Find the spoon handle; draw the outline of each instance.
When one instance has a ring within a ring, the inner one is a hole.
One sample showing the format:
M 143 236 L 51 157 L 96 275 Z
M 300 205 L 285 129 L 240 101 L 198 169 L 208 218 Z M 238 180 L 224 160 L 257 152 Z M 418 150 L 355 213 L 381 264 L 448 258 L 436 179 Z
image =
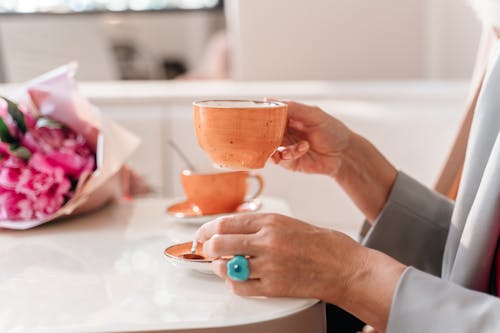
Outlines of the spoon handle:
M 193 240 L 191 249 L 191 253 L 194 254 L 196 251 L 198 246 L 198 242 L 197 240 Z
M 179 147 L 173 140 L 168 140 L 168 143 L 171 147 L 178 155 L 184 162 L 189 169 L 194 172 L 196 171 L 196 170 L 193 164 L 189 159 Z

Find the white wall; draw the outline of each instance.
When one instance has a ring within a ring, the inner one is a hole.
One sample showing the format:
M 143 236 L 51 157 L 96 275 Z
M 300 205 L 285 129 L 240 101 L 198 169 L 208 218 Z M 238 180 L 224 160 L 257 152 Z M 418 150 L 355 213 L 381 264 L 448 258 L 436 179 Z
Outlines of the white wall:
M 305 79 L 332 79 L 435 78 L 466 78 L 470 73 L 480 28 L 472 10 L 465 5 L 466 0 L 229 0 L 225 2 L 232 59 L 232 76 L 239 80 Z M 79 80 L 104 80 L 118 78 L 117 68 L 110 53 L 110 39 L 136 41 L 143 53 L 152 63 L 164 57 L 182 57 L 192 69 L 201 57 L 209 35 L 223 25 L 222 14 L 215 12 L 195 12 L 191 13 L 166 13 L 118 15 L 30 16 L 1 17 L 0 26 L 0 43 L 7 81 L 21 81 L 76 58 L 81 64 Z M 151 70 L 153 78 L 159 69 L 152 64 Z
M 141 13 L 55 16 L 51 15 L 27 15 L 2 17 L 0 24 L 0 59 L 4 66 L 5 81 L 10 82 L 24 81 L 72 60 L 78 60 L 80 64 L 79 80 L 111 80 L 119 78 L 118 68 L 111 50 L 112 40 L 133 41 L 139 48 L 144 56 L 150 63 L 149 71 L 153 79 L 159 77 L 159 60 L 169 57 L 185 60 L 189 68 L 195 67 L 201 57 L 204 48 L 211 33 L 220 26 L 223 21 L 222 13 L 215 11 L 185 12 Z
M 470 76 L 472 72 L 471 64 L 474 62 L 475 54 L 480 35 L 481 25 L 478 19 L 466 0 L 427 0 L 427 8 L 426 19 L 429 25 L 427 38 L 428 48 L 426 53 L 427 57 L 426 61 L 427 65 L 427 76 L 433 78 L 465 78 Z
M 223 14 L 216 11 L 208 11 L 206 12 L 184 12 L 164 13 L 135 13 L 132 15 L 108 15 L 102 16 L 100 20 L 106 24 L 106 34 L 112 39 L 125 40 L 129 39 L 137 41 L 139 45 L 149 52 L 154 61 L 166 56 L 177 57 L 186 60 L 187 65 L 191 68 L 195 67 L 198 63 L 208 40 L 212 33 L 220 26 L 223 19 Z
M 77 59 L 80 63 L 80 77 L 85 80 L 95 79 L 113 80 L 119 78 L 111 51 L 110 45 L 103 32 L 104 26 L 94 16 L 83 16 L 73 17 L 65 16 L 55 19 L 51 16 L 14 16 L 2 18 L 0 22 L 0 55 L 4 69 L 5 81 L 25 81 L 63 64 Z
M 479 25 L 472 11 L 464 5 L 464 0 L 317 0 L 229 0 L 225 2 L 232 51 L 232 72 L 234 77 L 241 80 L 309 79 L 331 79 L 438 78 L 466 77 L 470 74 L 479 32 Z

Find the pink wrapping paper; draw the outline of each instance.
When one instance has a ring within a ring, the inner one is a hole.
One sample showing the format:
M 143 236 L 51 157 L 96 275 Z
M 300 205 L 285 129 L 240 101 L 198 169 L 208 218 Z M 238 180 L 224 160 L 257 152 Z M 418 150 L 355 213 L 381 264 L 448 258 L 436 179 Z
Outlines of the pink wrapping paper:
M 28 229 L 58 218 L 98 208 L 121 194 L 120 177 L 119 173 L 132 153 L 136 150 L 140 142 L 137 137 L 104 115 L 93 105 L 78 92 L 74 78 L 77 67 L 77 63 L 70 63 L 41 76 L 25 84 L 11 97 L 20 103 L 31 105 L 39 110 L 42 115 L 55 119 L 83 135 L 96 154 L 96 170 L 85 177 L 81 176 L 73 197 L 64 206 L 51 216 L 40 220 L 12 221 L 6 220 L 0 221 L 0 228 L 17 229 Z

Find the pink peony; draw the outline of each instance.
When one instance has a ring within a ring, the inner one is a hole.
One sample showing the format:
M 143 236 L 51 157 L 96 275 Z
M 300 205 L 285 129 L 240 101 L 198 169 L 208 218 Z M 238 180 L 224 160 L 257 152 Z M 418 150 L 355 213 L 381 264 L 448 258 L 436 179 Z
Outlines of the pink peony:
M 20 176 L 24 167 L 26 166 L 25 162 L 13 156 L 8 156 L 4 158 L 4 159 L 0 161 L 0 188 L 7 190 L 11 190 L 15 189 L 19 181 Z
M 71 189 L 71 183 L 65 176 L 63 168 L 52 166 L 45 156 L 35 152 L 32 156 L 28 164 L 29 168 L 23 170 L 23 174 L 21 176 L 16 191 L 27 195 L 32 198 L 36 198 L 41 195 L 49 193 L 56 197 L 67 197 Z
M 0 142 L 0 220 L 19 220 L 44 219 L 55 213 L 71 198 L 75 185 L 84 172 L 92 172 L 95 167 L 95 156 L 82 136 L 70 129 L 44 118 L 36 118 L 25 108 L 19 105 L 17 114 L 10 115 L 8 111 L 8 103 L 0 97 L 0 115 L 7 127 L 12 138 L 7 137 L 6 142 Z M 21 128 L 22 120 L 26 126 Z
M 0 171 L 0 186 L 5 189 L 7 190 L 11 190 L 15 189 L 19 182 L 21 174 L 22 174 L 23 170 L 21 169 L 4 167 Z
M 53 166 L 62 168 L 66 174 L 77 180 L 83 172 L 91 172 L 95 166 L 95 159 L 93 154 L 83 138 L 83 137 L 66 128 L 57 128 L 41 127 L 35 128 L 24 136 L 21 142 L 26 147 L 33 153 L 40 152 L 46 155 L 49 163 Z
M 76 154 L 73 152 L 55 152 L 47 155 L 48 162 L 53 165 L 59 167 L 63 169 L 65 173 L 77 179 L 81 176 L 83 172 L 90 172 L 94 169 L 94 165 L 95 165 L 93 156 L 83 156 Z
M 71 194 L 71 183 L 64 173 L 62 168 L 52 166 L 42 154 L 34 153 L 28 163 L 27 163 L 15 157 L 9 157 L 1 161 L 0 166 L 0 219 L 22 220 L 40 218 L 44 218 L 56 212 L 64 204 Z
M 5 220 L 27 220 L 33 218 L 35 214 L 34 213 L 32 205 L 25 195 L 11 191 L 7 191 L 0 194 L 0 219 Z

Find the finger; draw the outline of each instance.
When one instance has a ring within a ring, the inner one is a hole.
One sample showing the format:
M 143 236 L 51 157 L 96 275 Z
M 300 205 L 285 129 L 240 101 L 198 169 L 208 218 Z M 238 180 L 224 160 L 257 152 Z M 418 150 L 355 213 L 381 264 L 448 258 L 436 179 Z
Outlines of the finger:
M 292 118 L 289 118 L 287 124 L 288 127 L 295 130 L 302 131 L 305 129 L 305 126 L 303 122 Z
M 255 235 L 241 234 L 216 234 L 203 243 L 203 252 L 206 256 L 214 258 L 219 257 L 237 255 L 250 255 L 250 256 L 258 254 L 258 248 L 254 245 Z
M 306 125 L 309 120 L 310 122 L 311 113 L 317 111 L 316 107 L 296 102 L 288 100 L 284 100 L 283 103 L 287 104 L 287 108 L 288 118 L 297 121 L 304 123 Z
M 248 258 L 249 266 L 249 270 L 250 272 L 249 279 L 257 279 L 261 277 L 263 273 L 260 269 L 262 266 L 261 260 L 258 257 Z M 217 259 L 212 262 L 212 269 L 215 274 L 224 279 L 229 279 L 227 272 L 227 262 L 230 260 L 222 259 Z
M 293 171 L 297 171 L 298 167 L 297 165 L 297 161 L 295 160 L 282 160 L 277 164 L 281 167 L 285 169 Z
M 257 279 L 244 281 L 235 281 L 230 279 L 226 279 L 225 283 L 228 288 L 235 294 L 242 296 L 266 296 L 266 289 L 264 284 L 261 280 Z
M 227 264 L 228 260 L 222 259 L 215 259 L 217 260 L 213 260 L 211 264 L 212 268 L 212 271 L 218 276 L 223 279 L 228 279 L 227 272 Z
M 202 225 L 197 231 L 194 238 L 202 242 L 206 241 L 216 234 L 245 234 L 256 233 L 261 227 L 260 217 L 264 214 L 241 214 L 243 215 L 226 216 L 215 219 Z
M 301 157 L 307 153 L 310 147 L 308 141 L 300 141 L 298 143 L 284 147 L 279 147 L 282 149 L 277 150 L 274 155 L 273 159 L 278 163 L 282 160 L 293 160 L 297 159 Z
M 276 164 L 278 164 L 281 160 L 280 153 L 279 151 L 275 151 L 271 156 L 272 161 Z
M 284 162 L 289 160 L 284 159 L 283 155 L 282 157 L 282 152 L 285 151 L 285 147 L 282 147 L 284 148 L 280 151 L 275 151 L 271 156 L 271 158 L 274 164 L 278 164 L 282 166 L 284 166 L 283 163 Z

